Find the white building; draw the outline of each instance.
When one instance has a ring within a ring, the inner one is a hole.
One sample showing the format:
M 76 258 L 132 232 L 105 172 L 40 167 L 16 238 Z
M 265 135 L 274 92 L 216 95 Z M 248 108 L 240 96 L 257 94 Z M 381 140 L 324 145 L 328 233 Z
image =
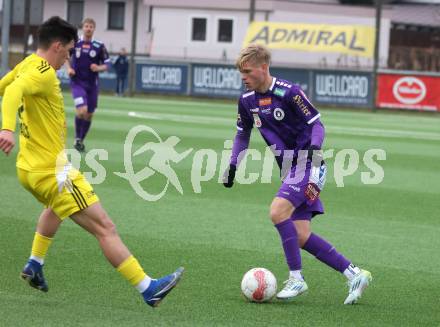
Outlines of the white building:
M 204 59 L 223 62 L 232 62 L 241 48 L 250 20 L 250 0 L 139 0 L 136 46 L 136 55 L 148 55 L 155 59 L 198 60 Z M 43 20 L 53 15 L 59 15 L 74 23 L 78 23 L 85 17 L 93 17 L 97 23 L 96 37 L 105 42 L 110 52 L 116 52 L 122 47 L 131 48 L 133 8 L 133 0 L 110 1 L 102 0 L 44 0 Z M 262 21 L 296 23 L 309 23 L 375 26 L 375 11 L 373 7 L 343 6 L 336 0 L 320 0 L 319 4 L 312 1 L 285 1 L 255 0 L 254 21 Z M 372 58 L 355 57 L 333 53 L 311 52 L 288 50 L 275 50 L 273 54 L 273 63 L 292 66 L 326 66 L 371 67 Z M 387 64 L 390 23 L 390 12 L 385 9 L 382 15 L 380 53 L 380 61 L 382 66 Z

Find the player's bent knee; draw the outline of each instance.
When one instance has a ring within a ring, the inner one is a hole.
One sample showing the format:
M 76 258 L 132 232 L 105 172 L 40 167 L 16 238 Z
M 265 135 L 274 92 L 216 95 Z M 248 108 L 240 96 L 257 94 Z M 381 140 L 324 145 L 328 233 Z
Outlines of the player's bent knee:
M 271 205 L 270 210 L 270 217 L 273 223 L 277 224 L 289 218 L 292 214 L 295 208 L 293 206 L 288 200 L 283 199 L 279 198 L 275 198 Z
M 296 231 L 298 232 L 298 242 L 300 247 L 302 248 L 304 246 L 308 239 L 310 235 L 310 233 L 305 233 L 300 231 Z
M 270 211 L 270 217 L 273 223 L 276 224 L 280 223 L 285 220 L 289 218 L 289 216 L 288 211 L 283 208 L 279 206 L 271 206 Z
M 296 232 L 297 231 L 299 246 L 302 248 L 307 241 L 311 234 L 311 231 L 309 225 L 302 224 L 297 221 L 295 223 Z

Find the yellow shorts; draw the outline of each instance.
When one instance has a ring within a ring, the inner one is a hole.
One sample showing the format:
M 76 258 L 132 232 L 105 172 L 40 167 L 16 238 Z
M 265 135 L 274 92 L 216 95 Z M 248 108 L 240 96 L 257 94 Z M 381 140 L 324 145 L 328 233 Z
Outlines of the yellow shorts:
M 70 169 L 61 180 L 55 173 L 47 172 L 33 172 L 17 168 L 17 172 L 18 178 L 23 187 L 29 191 L 39 202 L 43 203 L 46 208 L 51 208 L 60 219 L 64 219 L 81 210 L 86 208 L 99 200 L 92 187 L 83 175 L 77 169 Z

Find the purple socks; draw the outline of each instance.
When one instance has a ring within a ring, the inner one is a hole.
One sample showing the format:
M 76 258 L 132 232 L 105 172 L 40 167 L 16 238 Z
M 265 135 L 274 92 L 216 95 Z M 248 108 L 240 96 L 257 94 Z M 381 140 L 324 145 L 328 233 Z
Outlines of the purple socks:
M 351 263 L 343 255 L 336 251 L 336 249 L 329 243 L 325 240 L 321 238 L 317 235 L 312 233 L 302 248 L 314 256 L 319 260 L 327 265 L 340 272 L 343 273 Z
M 86 136 L 88 132 L 91 125 L 91 121 L 89 120 L 83 120 L 82 125 L 82 127 L 81 140 L 85 139 Z
M 78 139 L 83 140 L 86 136 L 88 132 L 91 125 L 91 121 L 81 119 L 77 117 L 75 117 L 75 138 Z
M 288 266 L 290 271 L 301 270 L 301 261 L 300 250 L 298 242 L 297 232 L 293 223 L 290 218 L 280 223 L 275 225 L 280 235 L 285 255 Z
M 84 121 L 76 116 L 75 117 L 75 137 L 76 139 L 80 139 L 81 134 L 82 130 L 82 121 Z

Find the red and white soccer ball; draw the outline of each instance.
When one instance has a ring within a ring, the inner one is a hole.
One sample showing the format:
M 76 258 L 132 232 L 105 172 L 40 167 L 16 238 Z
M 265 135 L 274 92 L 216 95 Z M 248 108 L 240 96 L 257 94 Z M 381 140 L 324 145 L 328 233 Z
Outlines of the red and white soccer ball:
M 244 296 L 249 300 L 253 302 L 266 302 L 272 299 L 276 293 L 277 289 L 277 282 L 275 277 L 273 273 L 267 269 L 263 268 L 253 268 L 244 274 L 241 284 L 241 289 Z

